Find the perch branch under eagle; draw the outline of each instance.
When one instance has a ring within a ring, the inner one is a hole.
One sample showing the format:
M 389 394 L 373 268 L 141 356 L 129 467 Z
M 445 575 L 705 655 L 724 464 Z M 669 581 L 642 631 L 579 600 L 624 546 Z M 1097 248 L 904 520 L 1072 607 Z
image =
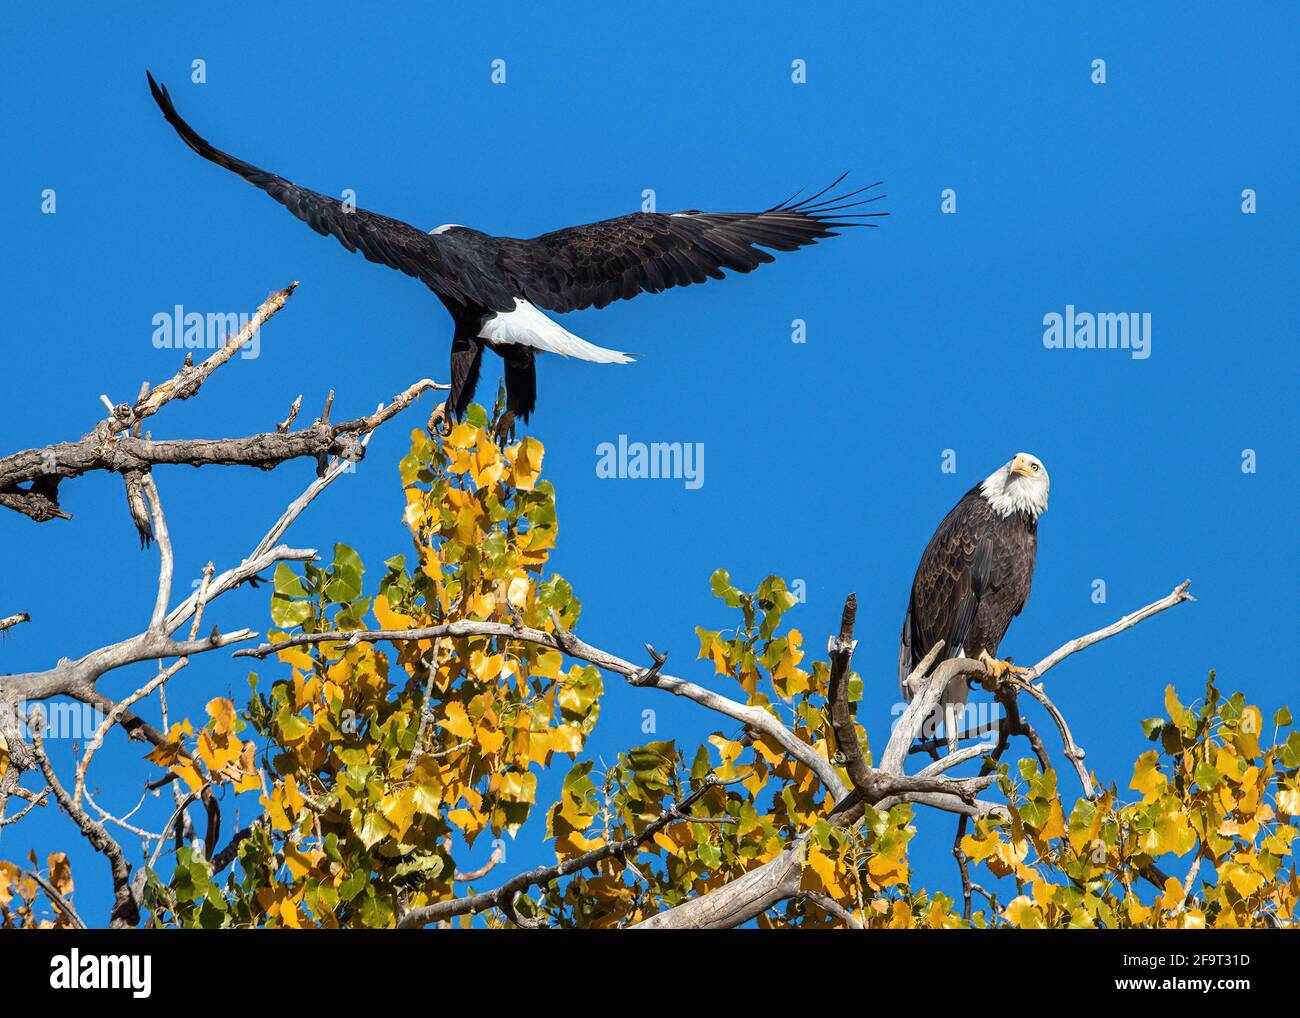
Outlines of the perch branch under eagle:
M 322 235 L 332 235 L 349 250 L 421 280 L 434 292 L 454 319 L 448 408 L 461 417 L 474 393 L 485 346 L 503 357 L 508 410 L 527 419 L 536 403 L 535 354 L 551 352 L 599 363 L 628 363 L 631 356 L 583 341 L 543 313 L 603 307 L 615 300 L 724 277 L 724 269 L 746 273 L 775 258 L 767 249 L 792 252 L 847 226 L 876 225 L 868 221 L 888 213 L 852 211 L 884 196 L 861 197 L 879 184 L 827 197 L 843 177 L 811 197 L 785 202 L 757 213 L 641 212 L 522 239 L 493 236 L 453 223 L 429 232 L 304 188 L 214 148 L 177 113 L 166 88 L 147 75 L 151 92 L 167 121 L 193 151 L 257 186 Z

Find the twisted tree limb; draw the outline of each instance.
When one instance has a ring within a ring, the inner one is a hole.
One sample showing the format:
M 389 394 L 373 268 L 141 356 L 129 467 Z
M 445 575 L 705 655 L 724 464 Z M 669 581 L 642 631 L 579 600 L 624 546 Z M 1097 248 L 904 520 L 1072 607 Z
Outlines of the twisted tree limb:
M 101 396 L 110 413 L 78 441 L 57 443 L 0 457 L 0 504 L 38 522 L 72 518 L 59 504 L 58 488 L 63 480 L 94 471 L 109 471 L 123 475 L 129 511 L 145 545 L 152 539 L 142 482 L 152 468 L 160 465 L 243 466 L 269 470 L 291 459 L 312 458 L 322 474 L 331 455 L 356 463 L 365 455 L 362 437 L 411 404 L 422 392 L 449 387 L 424 378 L 369 416 L 332 424 L 328 421 L 331 397 L 317 422 L 293 432 L 288 430 L 302 402 L 299 396 L 288 419 L 274 430 L 240 438 L 157 440 L 141 435 L 142 424 L 170 402 L 194 397 L 211 375 L 251 341 L 263 324 L 284 306 L 297 282 L 269 296 L 238 333 L 197 366 L 189 356 L 173 377 L 151 389 L 146 381 L 135 404 L 116 404 Z
M 90 844 L 107 858 L 110 864 L 114 894 L 114 904 L 110 914 L 110 928 L 131 928 L 139 923 L 139 903 L 131 887 L 131 868 L 118 844 L 102 825 L 89 816 L 81 806 L 74 802 L 59 781 L 44 749 L 42 733 L 44 720 L 39 707 L 34 707 L 28 720 L 32 736 L 33 753 L 61 808 L 78 826 Z
M 151 538 L 156 540 L 159 553 L 159 583 L 147 626 L 135 635 L 72 660 L 64 658 L 45 671 L 0 675 L 0 736 L 12 765 L 0 780 L 0 818 L 10 794 L 31 800 L 16 816 L 0 820 L 6 826 L 19 820 L 53 791 L 59 807 L 75 822 L 92 845 L 110 860 L 116 897 L 109 924 L 124 927 L 138 923 L 140 879 L 130 880 L 130 869 L 103 823 L 110 822 L 155 841 L 154 860 L 174 824 L 177 836 L 189 837 L 192 829 L 185 810 L 198 799 L 208 812 L 204 854 L 222 866 L 228 865 L 248 829 L 237 833 L 225 850 L 214 855 L 221 817 L 211 787 L 181 798 L 173 818 L 158 836 L 128 824 L 94 804 L 86 788 L 87 768 L 109 730 L 117 724 L 129 735 L 160 746 L 166 736 L 128 708 L 164 687 L 167 680 L 188 663 L 189 657 L 251 639 L 258 634 L 245 628 L 224 634 L 214 627 L 208 637 L 197 636 L 205 606 L 223 594 L 257 578 L 260 573 L 281 561 L 308 561 L 317 557 L 314 549 L 289 548 L 278 541 L 313 500 L 357 461 L 374 430 L 410 405 L 424 391 L 446 387 L 424 378 L 366 417 L 330 426 L 327 412 L 307 432 L 350 436 L 343 453 L 332 460 L 322 451 L 322 473 L 286 508 L 245 560 L 217 575 L 209 562 L 197 591 L 168 611 L 174 576 L 174 561 L 169 530 L 154 483 L 146 468 L 128 475 L 128 488 Z M 44 749 L 43 734 L 27 721 L 43 717 L 38 706 L 28 713 L 29 703 L 65 695 L 106 712 L 78 764 L 71 795 L 56 778 Z M 132 664 L 170 658 L 176 660 L 119 703 L 99 692 L 96 683 L 107 672 Z M 215 366 L 206 363 L 180 384 L 142 396 L 138 415 L 147 416 L 172 399 L 191 396 Z M 38 767 L 47 779 L 47 789 L 34 794 L 16 784 L 21 773 Z M 113 417 L 114 429 L 138 428 L 138 419 L 124 412 Z M 112 439 L 117 446 L 140 442 L 137 434 Z M 192 619 L 188 640 L 175 638 L 174 633 Z M 85 812 L 83 798 L 100 814 L 100 822 Z M 25 615 L 8 620 L 10 626 L 26 620 Z
M 1031 668 L 1028 674 L 1023 677 L 1026 682 L 1033 682 L 1068 657 L 1128 629 L 1153 616 L 1179 604 L 1197 600 L 1189 592 L 1191 580 L 1186 579 L 1172 590 L 1170 594 L 1118 620 L 1111 625 L 1070 641 L 1048 655 Z
M 0 619 L 0 632 L 5 631 L 17 625 L 30 621 L 30 615 L 25 612 L 20 612 Z
M 479 636 L 521 640 L 545 646 L 623 676 L 633 685 L 655 688 L 689 699 L 706 708 L 730 717 L 771 738 L 793 757 L 814 771 L 834 798 L 841 798 L 849 791 L 832 763 L 815 748 L 797 737 L 772 712 L 743 704 L 703 687 L 663 672 L 661 662 L 647 669 L 588 644 L 562 628 L 549 632 L 520 625 L 462 620 L 433 626 L 403 630 L 357 630 L 293 635 L 283 640 L 245 649 L 237 655 L 261 659 L 289 647 L 325 643 L 340 643 L 348 647 L 364 642 L 401 642 Z
M 799 897 L 810 902 L 840 921 L 849 929 L 864 929 L 863 925 L 846 909 L 832 898 L 822 893 L 810 891 L 802 891 Z
M 25 874 L 39 885 L 49 899 L 64 915 L 69 921 L 74 929 L 85 930 L 86 926 L 74 907 L 58 891 L 51 882 L 35 870 L 28 870 Z
M 802 837 L 772 860 L 713 891 L 661 913 L 639 924 L 637 928 L 730 928 L 756 917 L 768 908 L 800 893 Z M 880 770 L 887 776 L 899 775 L 925 720 L 952 679 L 965 675 L 989 677 L 977 660 L 950 659 L 935 666 L 942 644 L 931 650 L 907 679 L 908 688 L 919 691 L 895 726 L 881 759 Z M 1069 656 L 1127 629 L 1168 608 L 1191 599 L 1187 591 L 1191 581 L 1184 581 L 1170 595 L 1129 615 L 1110 626 L 1071 641 L 1039 662 L 1025 681 L 1036 679 Z M 841 675 L 832 695 L 831 715 L 841 753 L 858 778 L 853 793 L 869 802 L 879 787 L 863 762 L 851 760 L 857 741 L 849 711 L 833 702 L 845 694 L 846 683 Z M 847 671 L 847 661 L 838 663 L 836 656 L 852 652 L 848 640 L 855 604 L 846 604 L 839 639 L 831 643 L 832 673 Z M 940 793 L 910 790 L 876 799 L 872 805 L 880 811 L 902 800 L 936 806 L 943 802 Z M 854 809 L 845 810 L 846 803 L 838 803 L 832 818 L 842 825 L 853 818 Z M 909 780 L 913 783 L 948 768 L 928 768 Z M 961 823 L 980 814 L 977 807 L 961 811 Z M 1031 741 L 1038 753 L 1042 747 L 1034 732 Z M 992 781 L 991 773 L 969 781 Z M 969 873 L 964 873 L 964 890 L 969 887 Z M 1068 746 L 1074 741 L 1063 732 Z M 988 803 L 985 813 L 997 809 Z M 1000 739 L 1010 736 L 1009 727 Z

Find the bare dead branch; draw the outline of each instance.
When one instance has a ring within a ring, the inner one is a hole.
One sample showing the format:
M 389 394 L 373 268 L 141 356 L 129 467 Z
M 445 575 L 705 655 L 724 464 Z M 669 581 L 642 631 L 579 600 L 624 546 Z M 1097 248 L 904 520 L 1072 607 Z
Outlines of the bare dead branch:
M 408 761 L 404 769 L 405 776 L 409 778 L 414 772 L 421 758 L 425 757 L 427 750 L 426 742 L 428 730 L 435 720 L 435 714 L 433 697 L 434 685 L 438 672 L 441 639 L 435 639 L 428 658 L 429 675 L 426 683 L 415 743 Z
M 249 341 L 258 328 L 282 306 L 296 283 L 270 297 L 240 332 L 198 366 L 188 362 L 172 378 L 142 395 L 134 405 L 115 406 L 103 396 L 110 415 L 79 441 L 57 443 L 0 457 L 0 504 L 39 522 L 72 518 L 58 504 L 58 486 L 64 479 L 99 470 L 119 473 L 124 477 L 129 511 L 145 545 L 152 537 L 142 482 L 153 467 L 165 465 L 216 466 L 245 466 L 268 470 L 292 459 L 309 458 L 321 463 L 333 455 L 354 463 L 363 458 L 365 442 L 357 440 L 405 409 L 424 392 L 449 387 L 424 378 L 369 415 L 332 425 L 329 420 L 333 391 L 319 420 L 309 427 L 289 432 L 299 403 L 277 430 L 238 438 L 167 440 L 155 441 L 140 435 L 140 423 L 173 400 L 195 396 L 206 379 Z
M 829 896 L 814 891 L 801 891 L 799 897 L 813 904 L 845 925 L 849 929 L 864 929 L 863 925 L 850 912 Z
M 40 886 L 51 902 L 64 914 L 75 929 L 86 930 L 85 924 L 72 906 L 57 890 L 52 883 L 35 870 L 29 870 L 24 873 Z
M 1085 797 L 1091 801 L 1095 799 L 1097 794 L 1088 771 L 1084 763 L 1085 752 L 1076 742 L 1063 715 L 1042 689 L 1038 686 L 1009 675 L 1009 681 L 1015 688 L 1032 696 L 1042 704 L 1056 724 L 1061 735 L 1065 755 L 1074 767 L 1082 785 Z
M 759 707 L 750 707 L 683 679 L 661 672 L 644 681 L 648 670 L 588 644 L 568 631 L 547 632 L 529 627 L 477 621 L 462 620 L 418 629 L 338 631 L 294 635 L 280 641 L 246 649 L 239 655 L 262 659 L 288 647 L 326 643 L 354 646 L 360 643 L 421 641 L 447 637 L 485 636 L 525 641 L 552 648 L 625 677 L 634 685 L 640 684 L 687 698 L 706 708 L 734 719 L 762 734 L 769 736 L 794 758 L 814 771 L 831 794 L 838 800 L 844 797 L 848 789 L 830 761 L 815 748 L 797 737 L 772 713 Z
M 1148 618 L 1184 602 L 1196 600 L 1189 592 L 1191 581 L 1186 579 L 1172 590 L 1170 594 L 1122 618 L 1109 626 L 1068 642 L 1037 663 L 1023 678 L 1028 682 L 1033 682 L 1066 658 L 1095 644 L 1133 627 Z
M 95 471 L 108 471 L 123 474 L 127 480 L 128 504 L 138 529 L 145 533 L 144 503 L 138 498 L 139 478 L 153 467 L 166 465 L 211 466 L 245 466 L 268 470 L 292 459 L 343 456 L 355 462 L 362 458 L 362 448 L 356 437 L 357 422 L 346 422 L 349 427 L 320 424 L 289 433 L 272 432 L 231 439 L 149 440 L 125 433 L 107 441 L 94 432 L 79 441 L 60 443 L 40 449 L 31 449 L 0 458 L 0 503 L 40 522 L 53 518 L 71 518 L 66 513 L 49 511 L 52 499 L 33 488 L 23 489 L 19 485 L 49 477 L 64 479 Z
M 146 476 L 142 482 L 143 492 L 149 509 L 153 535 L 159 546 L 159 578 L 154 610 L 149 625 L 150 631 L 159 632 L 163 630 L 166 612 L 171 596 L 174 568 L 174 558 L 166 521 L 156 488 L 151 478 Z
M 136 403 L 123 418 L 122 429 L 137 425 L 146 418 L 156 413 L 165 405 L 175 399 L 188 399 L 196 394 L 209 376 L 228 361 L 254 337 L 264 323 L 283 307 L 298 285 L 296 280 L 284 288 L 270 295 L 257 310 L 247 324 L 234 336 L 199 365 L 187 364 L 170 379 L 156 387 Z
M 89 816 L 81 806 L 74 802 L 60 783 L 45 752 L 43 741 L 44 716 L 39 707 L 34 707 L 28 717 L 34 755 L 60 807 L 78 826 L 89 843 L 107 858 L 110 864 L 114 894 L 114 904 L 110 914 L 110 928 L 132 928 L 139 922 L 139 904 L 131 887 L 131 868 L 118 844 L 102 825 Z
M 3 632 L 17 625 L 30 621 L 30 615 L 25 612 L 20 612 L 0 619 L 0 632 Z
M 494 848 L 488 860 L 480 868 L 470 871 L 456 871 L 453 878 L 457 882 L 470 882 L 480 879 L 497 866 L 505 857 L 504 844 L 498 843 Z
M 856 595 L 850 593 L 843 608 L 839 636 L 830 638 L 828 645 L 830 672 L 828 692 L 829 713 L 836 744 L 836 761 L 844 765 L 853 786 L 860 793 L 867 793 L 871 784 L 871 768 L 867 765 L 858 736 L 854 716 L 848 701 L 848 682 L 850 661 L 856 645 L 853 635 L 857 609 Z
M 4 817 L 2 808 L 0 808 L 0 827 L 11 825 L 20 821 L 36 807 L 45 805 L 50 790 L 48 787 L 37 794 L 32 794 L 26 805 L 11 817 Z M 28 791 L 17 787 L 12 794 L 18 794 Z M 16 779 L 19 772 L 15 769 L 13 773 Z

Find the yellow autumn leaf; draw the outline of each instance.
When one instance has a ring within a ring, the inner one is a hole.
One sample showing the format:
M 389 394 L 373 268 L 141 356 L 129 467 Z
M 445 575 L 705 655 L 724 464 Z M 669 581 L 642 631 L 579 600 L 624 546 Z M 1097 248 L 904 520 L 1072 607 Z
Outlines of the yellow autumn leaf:
M 413 820 L 415 812 L 415 790 L 413 786 L 407 786 L 384 798 L 380 805 L 380 810 L 384 817 L 392 826 L 393 832 L 399 841 L 403 839 Z
M 464 705 L 458 701 L 450 701 L 444 705 L 444 717 L 438 724 L 458 739 L 470 739 L 474 733 L 474 725 L 468 716 Z
M 447 819 L 459 829 L 469 842 L 486 827 L 487 821 L 477 808 L 472 809 L 460 808 L 450 810 L 447 814 Z
M 869 876 L 875 885 L 882 888 L 904 883 L 907 879 L 908 869 L 906 858 L 901 855 L 877 854 L 870 857 L 867 864 L 867 869 Z
M 292 811 L 292 815 L 297 816 L 302 810 L 305 804 L 305 800 L 298 787 L 297 781 L 294 775 L 289 774 L 281 787 L 281 795 L 283 803 Z
M 1233 741 L 1240 753 L 1247 758 L 1255 757 L 1260 753 L 1259 736 L 1262 730 L 1263 719 L 1262 713 L 1258 707 L 1252 705 L 1245 708 L 1237 724 L 1236 734 Z
M 233 702 L 226 698 L 213 698 L 206 706 L 207 712 L 211 718 L 213 730 L 216 735 L 226 735 L 234 729 L 236 721 L 236 715 Z
M 74 889 L 74 885 L 71 874 L 71 866 L 67 854 L 63 852 L 54 852 L 47 855 L 47 865 L 49 873 L 49 881 L 59 893 L 65 896 L 71 894 Z
M 1144 905 L 1134 896 L 1130 895 L 1125 902 L 1130 923 L 1135 926 L 1143 926 L 1147 924 L 1152 913 L 1152 909 Z
M 815 843 L 808 842 L 801 881 L 801 889 L 823 893 L 835 898 L 843 893 L 837 874 L 837 862 Z
M 513 460 L 510 478 L 510 483 L 516 488 L 522 490 L 533 490 L 541 470 L 544 451 L 543 444 L 531 437 L 526 437 L 508 452 Z
M 562 724 L 551 731 L 551 747 L 553 751 L 562 753 L 575 754 L 581 751 L 584 743 L 584 737 L 582 731 L 574 725 Z
M 442 790 L 436 781 L 424 781 L 413 786 L 412 801 L 415 810 L 419 813 L 429 815 L 436 814 L 442 802 Z
M 1046 910 L 1054 903 L 1057 886 L 1044 880 L 1034 882 L 1031 889 L 1034 902 L 1041 908 Z
M 1221 867 L 1220 875 L 1229 881 L 1234 888 L 1245 898 L 1257 892 L 1264 883 L 1264 876 L 1254 869 L 1234 861 Z
M 592 851 L 604 845 L 604 839 L 599 837 L 595 838 L 588 838 L 576 829 L 569 829 L 556 837 L 555 851 L 558 859 L 566 859 Z
M 204 780 L 202 774 L 190 761 L 182 759 L 171 767 L 172 772 L 182 779 L 191 791 L 197 792 L 204 786 Z
M 1013 926 L 1023 929 L 1040 929 L 1044 927 L 1043 915 L 1028 896 L 1020 895 L 1011 901 L 1003 911 L 1003 915 Z
M 1142 754 L 1135 763 L 1134 772 L 1129 787 L 1142 794 L 1144 803 L 1154 801 L 1167 784 L 1167 778 L 1158 769 L 1158 751 L 1152 750 Z
M 505 743 L 505 735 L 498 729 L 486 727 L 480 727 L 475 734 L 478 747 L 484 755 L 493 755 L 499 752 Z
M 478 437 L 474 451 L 470 459 L 470 472 L 478 489 L 491 487 L 501 480 L 505 472 L 505 466 L 495 443 L 485 432 L 478 432 Z
M 277 652 L 277 659 L 282 662 L 302 672 L 310 672 L 314 667 L 315 662 L 305 647 L 291 647 Z
M 527 757 L 530 762 L 545 766 L 554 747 L 553 735 L 550 731 L 528 732 L 527 751 Z
M 311 872 L 318 860 L 322 857 L 323 853 L 315 852 L 305 853 L 292 845 L 287 845 L 283 854 L 285 863 L 295 880 L 301 879 Z
M 535 803 L 536 787 L 536 774 L 529 772 L 508 771 L 501 775 L 497 790 L 498 796 L 509 801 Z
M 1157 817 L 1151 830 L 1145 834 L 1141 840 L 1142 851 L 1154 856 L 1170 852 L 1179 855 L 1185 854 L 1195 846 L 1197 840 L 1195 831 L 1191 828 L 1186 815 L 1180 808 L 1164 813 Z
M 470 662 L 471 670 L 477 678 L 484 682 L 494 682 L 501 673 L 504 657 L 498 654 L 486 654 L 480 650 L 476 650 L 471 653 Z
M 981 861 L 992 855 L 997 849 L 998 844 L 996 838 L 983 838 L 968 834 L 964 836 L 961 842 L 961 848 L 969 858 L 975 861 Z
M 1066 832 L 1064 815 L 1059 799 L 1053 798 L 1050 802 L 1048 819 L 1043 827 L 1039 832 L 1039 836 L 1043 841 L 1047 841 L 1062 837 Z
M 381 595 L 374 598 L 372 604 L 372 611 L 381 629 L 390 630 L 396 630 L 418 628 L 418 621 L 412 617 L 393 610 L 386 596 Z
M 1165 882 L 1162 894 L 1156 903 L 1161 910 L 1171 910 L 1181 906 L 1186 896 L 1185 890 L 1180 880 L 1175 877 L 1169 877 Z
M 529 579 L 522 573 L 512 578 L 507 585 L 506 597 L 509 602 L 519 608 L 527 607 L 531 587 Z

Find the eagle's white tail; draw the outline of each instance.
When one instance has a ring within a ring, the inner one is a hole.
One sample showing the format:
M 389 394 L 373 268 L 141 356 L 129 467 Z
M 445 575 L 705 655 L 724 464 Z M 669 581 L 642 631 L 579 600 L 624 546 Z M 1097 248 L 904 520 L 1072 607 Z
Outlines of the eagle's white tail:
M 555 353 L 596 363 L 629 363 L 634 359 L 626 353 L 600 347 L 581 339 L 548 317 L 530 303 L 518 298 L 513 311 L 495 314 L 484 323 L 478 336 L 495 344 L 526 346 L 541 351 Z

